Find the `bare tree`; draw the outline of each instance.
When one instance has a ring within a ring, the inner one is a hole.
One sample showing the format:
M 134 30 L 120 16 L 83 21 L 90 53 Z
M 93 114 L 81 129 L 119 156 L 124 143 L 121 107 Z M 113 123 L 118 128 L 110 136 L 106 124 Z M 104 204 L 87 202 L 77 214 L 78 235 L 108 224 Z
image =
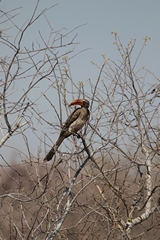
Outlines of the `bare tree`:
M 8 29 L 2 29 L 0 41 L 2 46 L 8 50 L 10 54 L 1 57 L 1 103 L 0 107 L 1 127 L 1 149 L 12 149 L 13 145 L 12 139 L 19 141 L 23 140 L 22 144 L 26 146 L 25 150 L 15 149 L 19 154 L 21 162 L 16 161 L 12 165 L 5 156 L 5 152 L 1 154 L 1 192 L 0 196 L 1 202 L 1 222 L 0 235 L 2 239 L 152 239 L 158 239 L 160 232 L 159 207 L 160 203 L 159 192 L 159 161 L 160 149 L 159 142 L 160 138 L 159 119 L 159 87 L 160 81 L 148 70 L 143 67 L 138 67 L 138 61 L 149 38 L 145 38 L 142 47 L 136 57 L 134 51 L 136 40 L 132 39 L 125 48 L 118 37 L 116 32 L 113 33 L 119 54 L 119 61 L 114 61 L 103 56 L 104 61 L 102 66 L 92 63 L 100 70 L 96 81 L 90 80 L 78 83 L 73 80 L 70 60 L 77 54 L 75 50 L 76 44 L 74 30 L 64 34 L 63 29 L 55 32 L 47 17 L 48 8 L 37 14 L 38 1 L 30 20 L 21 27 L 17 26 L 14 21 L 17 15 L 18 8 L 7 13 L 1 11 L 1 22 L 9 25 Z M 89 100 L 91 114 L 90 121 L 79 134 L 79 138 L 73 136 L 64 141 L 51 162 L 47 163 L 42 162 L 43 157 L 56 139 L 53 134 L 59 133 L 66 116 L 70 114 L 67 104 L 69 95 L 73 98 L 81 97 Z M 49 38 L 45 39 L 39 30 L 39 42 L 31 40 L 30 48 L 24 45 L 24 40 L 28 30 L 43 16 L 50 31 Z M 37 151 L 36 156 L 31 145 L 32 137 Z M 10 29 L 15 31 L 15 35 L 12 39 L 9 33 Z M 66 36 L 72 38 L 66 43 Z M 55 117 L 50 118 L 50 111 Z M 35 91 L 41 88 L 41 93 Z

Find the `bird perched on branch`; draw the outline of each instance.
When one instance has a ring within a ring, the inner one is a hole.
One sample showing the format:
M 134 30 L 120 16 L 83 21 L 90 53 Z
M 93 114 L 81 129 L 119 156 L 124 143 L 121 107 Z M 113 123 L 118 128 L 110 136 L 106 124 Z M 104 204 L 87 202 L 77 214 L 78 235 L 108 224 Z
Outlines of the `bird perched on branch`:
M 65 123 L 55 144 L 49 152 L 44 159 L 44 161 L 50 161 L 54 155 L 56 151 L 63 141 L 66 138 L 73 134 L 76 134 L 85 124 L 89 119 L 90 113 L 88 109 L 89 107 L 89 101 L 85 99 L 79 99 L 72 101 L 69 105 L 69 107 L 73 105 L 80 105 L 81 107 L 74 110 L 73 112 L 68 118 Z

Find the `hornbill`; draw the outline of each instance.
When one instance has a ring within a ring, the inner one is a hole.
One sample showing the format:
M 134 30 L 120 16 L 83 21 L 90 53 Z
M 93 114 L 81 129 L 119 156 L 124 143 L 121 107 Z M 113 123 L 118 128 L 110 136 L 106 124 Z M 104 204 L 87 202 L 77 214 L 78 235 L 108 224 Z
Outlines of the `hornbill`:
M 44 161 L 50 161 L 58 148 L 61 144 L 65 138 L 69 137 L 70 135 L 75 134 L 82 128 L 89 119 L 90 113 L 88 109 L 89 107 L 89 101 L 85 99 L 79 99 L 72 101 L 69 105 L 69 107 L 73 105 L 80 105 L 81 107 L 74 110 L 72 114 L 69 116 L 64 125 L 60 133 L 59 137 L 56 142 L 52 148 L 49 152 L 44 159 Z

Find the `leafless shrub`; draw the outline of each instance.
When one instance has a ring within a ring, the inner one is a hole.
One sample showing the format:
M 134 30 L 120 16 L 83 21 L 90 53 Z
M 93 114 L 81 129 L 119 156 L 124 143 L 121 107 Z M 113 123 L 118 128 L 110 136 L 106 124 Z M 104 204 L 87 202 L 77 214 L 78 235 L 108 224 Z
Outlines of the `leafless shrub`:
M 136 40 L 132 39 L 126 48 L 121 44 L 116 32 L 113 32 L 120 59 L 116 62 L 103 56 L 104 62 L 100 67 L 95 64 L 99 71 L 96 82 L 89 80 L 83 82 L 75 83 L 72 77 L 69 62 L 75 55 L 75 36 L 65 44 L 64 38 L 71 35 L 74 31 L 64 34 L 63 29 L 59 31 L 54 31 L 47 18 L 47 9 L 37 14 L 38 1 L 30 20 L 21 27 L 17 26 L 14 22 L 18 9 L 5 13 L 1 11 L 1 22 L 10 25 L 9 29 L 2 30 L 0 41 L 3 47 L 10 50 L 10 55 L 1 57 L 1 116 L 1 139 L 0 144 L 2 149 L 11 148 L 13 144 L 12 139 L 22 139 L 26 150 L 14 149 L 19 155 L 21 162 L 10 163 L 2 152 L 1 157 L 1 190 L 0 194 L 1 204 L 1 239 L 152 239 L 157 239 L 159 235 L 159 206 L 160 202 L 159 195 L 159 157 L 160 153 L 159 141 L 160 137 L 159 120 L 159 80 L 149 71 L 143 67 L 138 69 L 138 60 L 149 38 L 145 37 L 143 47 L 139 52 L 138 56 L 134 57 L 134 51 Z M 59 132 L 65 117 L 70 114 L 67 104 L 67 99 L 70 94 L 72 98 L 80 97 L 89 98 L 91 115 L 90 122 L 80 133 L 80 138 L 71 137 L 65 141 L 49 164 L 42 162 L 44 155 L 52 145 L 54 140 L 48 129 L 48 125 L 53 133 Z M 28 49 L 24 44 L 25 35 L 32 25 L 42 17 L 45 17 L 50 33 L 49 37 L 46 41 L 39 30 L 39 42 L 33 42 Z M 13 40 L 8 33 L 11 28 L 16 32 Z M 31 144 L 37 149 L 37 154 L 32 149 Z M 38 88 L 42 89 L 41 94 L 36 92 Z M 51 119 L 48 109 L 54 115 Z M 58 104 L 54 105 L 55 99 Z

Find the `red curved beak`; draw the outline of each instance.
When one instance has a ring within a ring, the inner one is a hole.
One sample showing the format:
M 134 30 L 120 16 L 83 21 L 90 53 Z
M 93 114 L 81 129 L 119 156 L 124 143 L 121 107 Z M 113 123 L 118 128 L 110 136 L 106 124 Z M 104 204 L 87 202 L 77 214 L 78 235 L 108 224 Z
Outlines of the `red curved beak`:
M 81 99 L 77 99 L 75 100 L 74 100 L 68 105 L 69 107 L 73 105 L 78 105 L 82 106 L 83 100 Z

